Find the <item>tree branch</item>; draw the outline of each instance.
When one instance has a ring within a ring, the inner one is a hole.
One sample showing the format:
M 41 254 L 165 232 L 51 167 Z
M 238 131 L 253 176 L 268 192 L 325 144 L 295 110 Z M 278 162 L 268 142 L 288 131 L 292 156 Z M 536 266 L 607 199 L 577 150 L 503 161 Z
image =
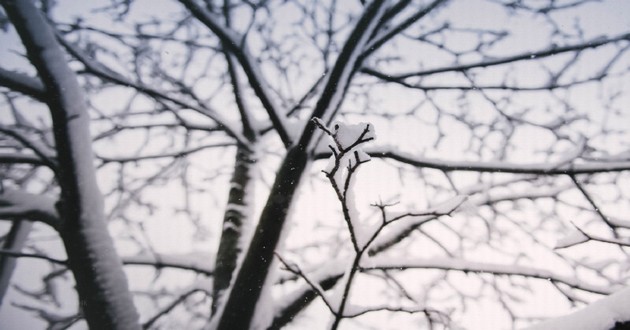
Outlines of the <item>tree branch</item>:
M 453 65 L 432 69 L 402 74 L 384 74 L 392 77 L 395 80 L 403 80 L 407 78 L 431 75 L 441 73 L 457 71 L 461 72 L 476 68 L 482 68 L 519 61 L 537 59 L 556 55 L 568 52 L 577 51 L 593 48 L 625 40 L 630 40 L 630 33 L 626 33 L 615 37 L 599 37 L 586 42 L 572 45 L 562 46 L 558 46 L 552 45 L 550 48 L 533 52 L 529 52 L 497 59 L 489 59 L 474 63 L 458 65 Z M 368 71 L 375 71 L 372 69 L 365 69 Z
M 262 291 L 267 289 L 267 278 L 273 259 L 273 253 L 279 242 L 289 210 L 293 201 L 295 193 L 308 162 L 307 149 L 315 130 L 314 125 L 307 125 L 298 143 L 289 149 L 278 171 L 253 237 L 240 269 L 234 281 L 223 312 L 218 321 L 218 329 L 223 330 L 249 327 Z M 355 66 L 355 62 L 373 27 L 382 15 L 384 0 L 375 0 L 367 9 L 356 25 L 341 53 L 330 76 L 323 93 L 314 111 L 315 117 L 321 118 L 325 113 L 331 119 L 333 114 L 329 110 L 331 105 L 337 106 L 341 100 L 343 93 L 335 90 L 346 88 L 353 70 L 345 65 Z M 335 96 L 335 100 L 328 99 Z
M 62 45 L 78 60 L 86 67 L 87 71 L 94 75 L 106 80 L 123 86 L 130 87 L 157 99 L 169 101 L 181 107 L 194 110 L 202 114 L 215 121 L 218 125 L 222 126 L 227 134 L 235 139 L 241 144 L 248 146 L 247 139 L 227 120 L 214 110 L 205 106 L 192 104 L 176 97 L 170 96 L 168 92 L 161 91 L 149 86 L 137 83 L 111 70 L 99 62 L 83 53 L 79 48 L 66 41 L 61 35 L 57 33 L 57 38 Z
M 20 73 L 2 68 L 0 68 L 0 86 L 3 86 L 9 89 L 32 97 L 40 101 L 45 101 L 45 95 L 46 93 L 45 88 L 41 81 L 34 77 L 31 77 L 25 74 Z
M 293 144 L 293 138 L 287 130 L 286 116 L 275 102 L 268 89 L 267 83 L 254 60 L 249 53 L 241 37 L 237 33 L 225 26 L 219 23 L 219 19 L 193 0 L 179 0 L 199 21 L 205 25 L 221 40 L 223 45 L 233 54 L 239 62 L 249 81 L 250 86 L 253 90 L 265 109 L 270 118 L 284 145 L 288 148 Z
M 618 172 L 630 170 L 630 161 L 610 161 L 600 160 L 596 162 L 572 163 L 567 164 L 563 163 L 555 164 L 544 163 L 522 164 L 514 164 L 503 162 L 449 161 L 423 157 L 399 151 L 395 151 L 388 148 L 380 148 L 376 147 L 367 150 L 372 157 L 382 158 L 395 160 L 399 162 L 418 167 L 436 169 L 448 172 L 453 171 L 488 172 L 545 175 L 565 175 L 588 174 L 611 172 Z M 326 158 L 330 154 L 320 154 L 316 158 Z
M 508 265 L 480 262 L 475 262 L 462 259 L 452 258 L 416 259 L 404 259 L 397 260 L 390 257 L 372 257 L 364 262 L 361 266 L 362 271 L 376 270 L 383 270 L 426 269 L 439 269 L 447 271 L 461 271 L 469 273 L 486 273 L 498 275 L 521 276 L 551 281 L 565 284 L 573 288 L 589 292 L 607 295 L 612 293 L 620 288 L 607 285 L 602 286 L 585 283 L 573 277 L 563 276 L 544 269 L 515 265 Z
M 35 67 L 46 89 L 46 101 L 52 117 L 59 170 L 56 174 L 61 190 L 61 197 L 58 205 L 63 221 L 58 227 L 68 256 L 69 267 L 74 275 L 83 311 L 89 326 L 94 329 L 103 328 L 126 330 L 139 329 L 138 317 L 121 263 L 106 225 L 102 196 L 98 187 L 94 167 L 88 116 L 83 92 L 74 73 L 68 66 L 66 56 L 56 39 L 55 33 L 41 13 L 30 0 L 26 1 L 1 0 L 0 2 L 19 35 L 27 51 L 29 60 Z
M 55 206 L 55 200 L 51 198 L 41 195 L 37 195 L 18 190 L 9 190 L 5 189 L 0 195 L 0 217 L 6 219 L 25 219 L 31 221 L 39 221 L 47 224 L 56 229 L 59 228 L 60 220 L 58 212 Z

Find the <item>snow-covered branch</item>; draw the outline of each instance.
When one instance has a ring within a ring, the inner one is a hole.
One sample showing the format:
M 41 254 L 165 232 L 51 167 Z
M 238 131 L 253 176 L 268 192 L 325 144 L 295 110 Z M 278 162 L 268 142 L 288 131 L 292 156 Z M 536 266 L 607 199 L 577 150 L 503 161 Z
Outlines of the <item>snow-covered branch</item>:
M 266 110 L 274 126 L 285 146 L 288 147 L 292 145 L 294 138 L 288 130 L 288 126 L 285 115 L 277 104 L 269 90 L 265 79 L 256 62 L 249 53 L 246 47 L 244 38 L 231 29 L 223 25 L 219 22 L 219 18 L 215 16 L 193 0 L 180 0 L 181 3 L 189 9 L 194 16 L 216 34 L 222 42 L 224 46 L 237 58 L 249 81 L 250 86 L 254 91 Z
M 87 322 L 92 328 L 139 329 L 138 316 L 130 294 L 125 273 L 106 226 L 102 196 L 99 190 L 93 165 L 93 152 L 90 142 L 89 121 L 83 92 L 74 73 L 68 66 L 66 57 L 56 39 L 54 31 L 37 7 L 30 1 L 4 1 L 0 2 L 17 31 L 27 51 L 29 60 L 35 67 L 47 91 L 46 102 L 50 111 L 54 127 L 57 160 L 60 170 L 56 174 L 61 190 L 60 201 L 57 205 L 63 222 L 57 227 L 65 245 L 70 268 L 74 275 Z
M 374 0 L 368 5 L 360 18 L 354 27 L 352 32 L 347 41 L 344 45 L 327 79 L 321 95 L 312 112 L 309 118 L 317 118 L 323 121 L 324 124 L 330 124 L 333 120 L 346 93 L 353 76 L 362 63 L 366 59 L 360 55 L 365 51 L 371 36 L 375 31 L 381 18 L 384 14 L 386 1 L 380 0 Z M 315 129 L 315 125 L 306 125 L 306 126 L 300 138 L 298 145 L 306 148 L 311 142 Z
M 25 74 L 0 68 L 0 86 L 3 86 L 11 90 L 19 92 L 32 97 L 43 102 L 45 95 L 45 88 L 41 82 L 41 81 L 34 77 L 29 76 Z
M 237 128 L 219 113 L 206 104 L 194 104 L 173 96 L 168 92 L 159 90 L 151 86 L 147 86 L 141 82 L 136 82 L 110 69 L 103 64 L 85 54 L 80 48 L 64 39 L 58 32 L 57 37 L 60 43 L 76 58 L 84 65 L 88 72 L 104 79 L 120 85 L 130 87 L 155 98 L 168 101 L 187 109 L 192 109 L 214 120 L 219 126 L 223 127 L 226 133 L 244 145 L 248 145 L 247 140 Z
M 423 168 L 431 168 L 446 171 L 490 172 L 505 173 L 526 174 L 549 175 L 571 175 L 626 171 L 630 170 L 630 161 L 590 161 L 567 163 L 543 163 L 521 164 L 502 162 L 457 161 L 444 160 L 419 156 L 389 148 L 375 147 L 367 150 L 373 157 L 391 159 L 407 164 Z M 321 155 L 322 158 L 327 155 Z
M 366 50 L 363 56 L 368 56 L 380 48 L 395 36 L 401 33 L 415 23 L 430 13 L 448 2 L 450 0 L 434 0 L 423 8 L 401 22 L 380 31 L 374 36 L 366 48 Z M 404 1 L 399 2 L 403 3 Z
M 499 275 L 521 276 L 561 283 L 570 287 L 593 293 L 604 294 L 609 294 L 620 288 L 608 286 L 602 286 L 590 284 L 586 281 L 582 281 L 574 277 L 570 277 L 557 274 L 545 269 L 515 265 L 509 265 L 480 262 L 475 262 L 461 259 L 449 258 L 419 259 L 408 259 L 404 258 L 398 259 L 384 256 L 380 257 L 372 257 L 363 261 L 361 268 L 364 271 L 379 269 L 380 270 L 429 269 L 438 269 L 450 271 L 459 271 L 473 273 L 485 273 Z
M 232 143 L 217 143 L 215 144 L 211 144 L 194 147 L 183 150 L 170 152 L 164 152 L 158 153 L 151 155 L 142 155 L 122 157 L 107 156 L 97 155 L 96 158 L 106 163 L 117 163 L 136 162 L 146 160 L 150 160 L 164 158 L 175 158 L 182 157 L 202 151 L 207 149 L 216 148 L 229 147 L 235 145 Z
M 630 312 L 628 308 L 630 305 L 630 288 L 624 288 L 581 309 L 575 312 L 565 316 L 550 319 L 528 328 L 526 330 L 546 330 L 569 329 L 608 330 L 619 330 L 626 329 L 630 324 Z
M 412 77 L 426 76 L 440 73 L 451 72 L 459 72 L 477 68 L 482 68 L 504 64 L 519 61 L 538 59 L 557 55 L 562 53 L 578 51 L 595 48 L 614 43 L 630 40 L 630 34 L 626 33 L 621 35 L 610 37 L 598 37 L 588 41 L 571 45 L 561 46 L 553 45 L 549 48 L 538 51 L 529 52 L 495 59 L 489 59 L 474 63 L 459 65 L 454 65 L 431 69 L 408 73 L 396 74 L 389 73 L 385 74 L 396 80 L 403 80 Z
M 30 221 L 40 221 L 49 225 L 54 228 L 58 228 L 60 224 L 60 220 L 58 212 L 55 206 L 55 200 L 43 195 L 37 195 L 18 190 L 10 189 L 5 189 L 0 195 L 0 218 L 9 219 L 26 219 Z
M 27 136 L 20 130 L 2 125 L 0 125 L 0 133 L 11 137 L 17 141 L 25 147 L 33 151 L 35 155 L 39 157 L 42 163 L 46 164 L 51 170 L 56 171 L 57 169 L 56 153 L 42 143 L 31 139 Z

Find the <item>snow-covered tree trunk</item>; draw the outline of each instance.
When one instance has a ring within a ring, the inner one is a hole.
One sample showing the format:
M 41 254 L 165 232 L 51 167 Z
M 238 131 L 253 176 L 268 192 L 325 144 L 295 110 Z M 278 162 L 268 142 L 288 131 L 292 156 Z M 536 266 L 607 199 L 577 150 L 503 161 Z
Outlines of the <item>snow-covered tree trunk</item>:
M 138 316 L 129 291 L 126 277 L 105 222 L 103 199 L 96 182 L 89 128 L 89 120 L 83 92 L 79 86 L 76 77 L 66 63 L 67 59 L 56 39 L 55 34 L 40 12 L 31 1 L 16 1 L 2 0 L 2 4 L 26 47 L 29 59 L 36 69 L 46 89 L 45 100 L 52 116 L 58 164 L 56 177 L 61 189 L 61 197 L 57 205 L 62 221 L 58 228 L 66 249 L 69 267 L 74 275 L 81 303 L 83 313 L 91 329 L 139 329 Z
M 227 205 L 224 217 L 221 238 L 216 258 L 213 285 L 212 314 L 215 314 L 220 303 L 222 294 L 228 289 L 235 270 L 237 266 L 237 262 L 243 248 L 244 235 L 247 230 L 249 217 L 247 211 L 251 207 L 249 194 L 253 185 L 253 181 L 251 177 L 252 163 L 252 153 L 244 147 L 241 146 L 237 148 L 234 169 L 230 183 L 231 185 L 229 193 Z
M 273 259 L 273 255 L 279 243 L 286 219 L 300 181 L 308 163 L 308 149 L 314 136 L 315 126 L 307 124 L 297 143 L 290 146 L 278 172 L 250 245 L 226 302 L 224 310 L 218 321 L 218 329 L 244 329 L 250 327 L 266 282 Z M 383 14 L 386 1 L 377 0 L 370 3 L 354 28 L 331 73 L 320 99 L 313 112 L 313 117 L 323 118 L 331 118 L 339 105 L 355 70 L 363 59 L 360 55 Z
M 0 314 L 0 329 L 13 319 L 38 318 L 52 328 L 67 328 L 85 316 L 92 327 L 127 328 L 120 320 L 133 308 L 104 223 L 113 229 L 112 237 L 123 249 L 124 271 L 135 279 L 133 294 L 146 329 L 377 328 L 524 328 L 576 306 L 589 305 L 597 295 L 613 295 L 577 313 L 541 324 L 556 329 L 583 327 L 600 330 L 627 328 L 625 309 L 630 199 L 630 160 L 626 81 L 629 75 L 630 33 L 621 16 L 630 3 L 618 0 L 522 1 L 455 0 L 275 1 L 224 0 L 127 1 L 84 2 L 84 6 L 49 0 L 0 1 L 9 7 L 26 6 L 46 18 L 12 14 L 30 54 L 10 40 L 20 41 L 0 7 L 0 39 L 10 41 L 0 49 L 0 221 L 0 291 L 9 286 Z M 380 138 L 364 150 L 374 160 L 354 171 L 367 157 L 346 144 L 360 121 L 378 129 Z M 69 270 L 74 272 L 83 304 L 78 311 L 66 297 L 72 291 Z M 348 166 L 323 170 L 331 182 L 320 182 L 326 157 Z M 104 178 L 98 192 L 93 177 L 89 144 L 94 150 L 96 176 Z M 42 243 L 39 233 L 50 228 L 62 234 Z M 17 273 L 32 271 L 29 277 L 11 276 L 10 267 L 18 257 Z M 37 222 L 27 240 L 21 226 Z M 68 248 L 67 260 L 48 245 Z M 87 134 L 86 109 L 91 116 L 92 134 Z M 101 195 L 111 212 L 102 217 Z M 28 29 L 36 17 L 44 29 Z M 352 183 L 343 173 L 357 173 L 354 189 Z M 46 104 L 54 111 L 54 128 L 49 119 Z M 326 134 L 335 142 L 325 149 Z M 605 16 L 607 24 L 590 24 Z

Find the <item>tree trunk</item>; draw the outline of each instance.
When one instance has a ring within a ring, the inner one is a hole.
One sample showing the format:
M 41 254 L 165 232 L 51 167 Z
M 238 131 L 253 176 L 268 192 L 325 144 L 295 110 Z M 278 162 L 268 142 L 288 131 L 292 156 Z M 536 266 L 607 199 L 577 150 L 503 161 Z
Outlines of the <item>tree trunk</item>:
M 224 311 L 219 316 L 218 329 L 222 330 L 250 328 L 272 264 L 275 250 L 280 240 L 284 225 L 297 188 L 308 163 L 308 150 L 315 132 L 315 126 L 308 123 L 296 144 L 288 148 L 287 153 L 278 171 L 270 193 L 242 265 L 236 276 L 232 289 L 226 300 Z M 364 58 L 360 56 L 366 43 L 384 12 L 384 0 L 374 0 L 368 7 L 355 26 L 337 60 L 324 89 L 311 117 L 331 119 L 344 97 L 347 85 L 351 81 L 355 68 Z
M 262 213 L 251 243 L 246 254 L 242 265 L 236 276 L 235 282 L 227 299 L 223 313 L 219 317 L 218 329 L 248 329 L 253 318 L 258 301 L 261 296 L 273 259 L 275 249 L 279 242 L 287 214 L 303 172 L 307 164 L 307 156 L 303 149 L 294 148 L 289 150 L 278 173 L 266 205 Z
M 252 197 L 247 195 L 251 190 L 253 184 L 250 173 L 253 161 L 251 152 L 245 147 L 238 146 L 236 156 L 234 171 L 230 182 L 231 186 L 223 222 L 222 234 L 217 254 L 215 265 L 213 285 L 213 293 L 212 314 L 213 316 L 219 307 L 222 294 L 229 287 L 233 273 L 236 268 L 238 260 L 243 248 L 242 243 L 247 225 L 246 221 L 250 220 L 247 215 L 246 209 L 250 207 L 248 199 Z
M 46 90 L 45 100 L 51 111 L 59 168 L 55 175 L 61 188 L 61 199 L 57 205 L 62 222 L 58 228 L 68 256 L 68 265 L 74 275 L 83 313 L 90 329 L 139 329 L 138 316 L 129 291 L 126 277 L 106 226 L 102 196 L 97 185 L 94 167 L 88 116 L 83 92 L 79 86 L 75 74 L 67 65 L 65 55 L 57 41 L 54 33 L 39 10 L 34 5 L 31 0 L 16 1 L 0 0 L 3 6 L 26 48 L 29 59 L 37 70 Z

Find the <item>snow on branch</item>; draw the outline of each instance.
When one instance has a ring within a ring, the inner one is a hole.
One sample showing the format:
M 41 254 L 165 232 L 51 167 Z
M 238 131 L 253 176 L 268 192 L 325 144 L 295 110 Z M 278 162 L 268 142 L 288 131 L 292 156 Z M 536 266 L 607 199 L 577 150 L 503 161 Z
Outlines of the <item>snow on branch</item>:
M 407 18 L 400 23 L 395 24 L 387 29 L 379 32 L 370 42 L 366 48 L 367 49 L 363 56 L 367 56 L 377 50 L 394 37 L 404 31 L 416 22 L 448 1 L 449 0 L 435 0 L 427 5 L 421 10 L 418 11 L 413 15 Z
M 561 46 L 552 45 L 548 48 L 535 52 L 527 52 L 501 58 L 485 60 L 479 62 L 459 65 L 453 65 L 431 69 L 397 75 L 389 73 L 384 75 L 392 77 L 397 80 L 401 80 L 412 77 L 416 77 L 455 71 L 459 72 L 469 70 L 475 68 L 481 68 L 510 63 L 518 61 L 537 59 L 552 56 L 563 53 L 583 50 L 600 47 L 612 43 L 630 40 L 630 32 L 625 34 L 609 37 L 600 37 L 581 43 L 571 45 Z
M 352 260 L 332 295 L 326 297 L 319 283 L 310 279 L 301 271 L 297 265 L 291 265 L 279 257 L 288 270 L 304 279 L 307 283 L 322 299 L 333 315 L 330 329 L 336 329 L 343 319 L 356 317 L 370 312 L 381 311 L 412 313 L 423 313 L 429 317 L 437 312 L 423 307 L 383 306 L 360 307 L 350 304 L 350 291 L 356 276 L 360 271 L 361 260 L 371 244 L 388 225 L 401 219 L 408 217 L 428 216 L 437 217 L 450 214 L 465 201 L 466 197 L 455 198 L 422 213 L 407 213 L 399 214 L 393 217 L 388 216 L 386 210 L 387 205 L 382 204 L 374 205 L 379 208 L 382 216 L 381 222 L 369 227 L 360 220 L 351 195 L 353 179 L 359 166 L 369 161 L 371 157 L 361 149 L 364 144 L 377 138 L 373 126 L 368 123 L 349 125 L 335 122 L 331 127 L 327 127 L 321 119 L 313 118 L 315 125 L 331 138 L 329 148 L 332 153 L 328 166 L 323 171 L 331 184 L 341 205 L 344 220 L 346 224 L 354 252 Z
M 333 124 L 332 128 L 328 128 L 320 119 L 314 117 L 313 122 L 331 138 L 332 142 L 329 146 L 332 153 L 328 166 L 323 171 L 330 182 L 342 206 L 343 215 L 349 231 L 353 247 L 356 252 L 365 247 L 367 238 L 366 234 L 361 231 L 361 225 L 357 223 L 358 214 L 350 197 L 350 193 L 354 175 L 359 167 L 370 160 L 369 155 L 363 151 L 362 145 L 370 141 L 374 140 L 376 136 L 372 125 L 364 123 L 352 125 L 347 125 L 340 123 Z
M 184 108 L 192 109 L 209 118 L 225 129 L 225 132 L 243 145 L 247 145 L 247 140 L 232 123 L 215 110 L 206 105 L 199 105 L 188 102 L 180 98 L 172 96 L 168 92 L 160 90 L 142 83 L 133 81 L 118 73 L 108 68 L 108 67 L 87 55 L 80 49 L 66 40 L 57 32 L 57 39 L 69 53 L 82 63 L 88 72 L 105 80 L 124 86 L 136 89 L 138 91 L 144 93 L 157 99 L 166 100 Z
M 27 136 L 21 131 L 9 126 L 0 125 L 0 133 L 9 136 L 17 141 L 22 145 L 27 148 L 33 151 L 35 155 L 39 157 L 43 163 L 51 169 L 51 170 L 56 171 L 58 166 L 55 152 L 41 142 L 32 139 Z
M 59 225 L 60 219 L 53 199 L 45 196 L 31 194 L 23 191 L 15 190 L 5 190 L 0 193 L 0 217 L 5 219 L 12 218 L 26 219 L 32 221 L 41 221 L 56 229 Z
M 37 317 L 48 324 L 47 329 L 68 329 L 83 318 L 83 316 L 79 314 L 73 314 L 69 315 L 65 314 L 43 307 L 38 307 L 28 306 L 23 304 L 13 303 L 13 306 L 23 310 L 31 312 L 37 315 Z
M 206 253 L 191 252 L 193 253 L 181 254 L 154 254 L 153 256 L 147 255 L 139 255 L 122 257 L 123 264 L 128 265 L 149 266 L 157 268 L 172 268 L 192 271 L 209 276 L 213 275 L 214 269 L 214 258 Z
M 294 138 L 289 131 L 285 114 L 281 113 L 280 108 L 274 100 L 261 71 L 255 60 L 249 53 L 245 45 L 243 37 L 231 29 L 221 24 L 220 19 L 216 17 L 210 12 L 192 0 L 179 0 L 183 5 L 190 10 L 193 15 L 202 23 L 206 26 L 222 41 L 224 46 L 236 57 L 247 77 L 249 81 L 249 85 L 254 91 L 256 95 L 263 105 L 272 122 L 275 129 L 286 147 L 290 146 L 293 142 Z
M 570 287 L 593 293 L 604 294 L 610 294 L 620 287 L 616 287 L 595 285 L 584 282 L 574 277 L 560 275 L 545 269 L 523 266 L 471 261 L 457 258 L 442 258 L 418 259 L 383 257 L 378 256 L 367 259 L 361 265 L 361 271 L 378 270 L 394 270 L 417 269 L 440 269 L 450 271 L 460 271 L 472 273 L 485 273 L 499 275 L 521 276 L 546 280 L 556 283 L 562 283 Z
M 373 0 L 365 9 L 363 13 L 357 22 L 338 56 L 332 69 L 329 74 L 322 92 L 318 101 L 310 116 L 312 118 L 321 118 L 326 122 L 330 122 L 337 112 L 342 101 L 356 71 L 355 68 L 360 67 L 365 57 L 361 54 L 365 51 L 371 36 L 378 28 L 378 23 L 384 16 L 387 1 L 379 0 Z M 307 125 L 300 138 L 299 145 L 307 145 L 311 140 L 314 130 L 313 126 Z
M 32 97 L 43 102 L 45 94 L 45 88 L 39 79 L 20 73 L 2 68 L 0 68 L 0 86 L 3 86 L 11 90 L 19 92 Z
M 127 266 L 144 266 L 153 267 L 157 269 L 170 268 L 191 271 L 208 276 L 212 276 L 214 269 L 214 261 L 207 254 L 193 253 L 188 254 L 157 254 L 153 256 L 143 255 L 121 257 L 122 263 Z M 17 258 L 28 258 L 44 260 L 58 265 L 67 266 L 67 260 L 58 259 L 39 253 L 18 252 L 2 249 L 0 249 L 0 255 L 5 255 Z
M 608 172 L 617 172 L 630 170 L 630 161 L 608 161 L 604 160 L 579 163 L 543 163 L 521 164 L 501 162 L 459 161 L 451 161 L 418 156 L 391 148 L 378 147 L 368 149 L 369 153 L 374 157 L 391 159 L 414 166 L 449 171 L 492 172 L 523 174 L 552 175 L 565 175 L 588 174 Z
M 625 288 L 618 292 L 593 303 L 582 309 L 571 314 L 546 321 L 529 328 L 527 330 L 545 330 L 568 329 L 599 330 L 626 329 L 630 320 L 630 288 Z

